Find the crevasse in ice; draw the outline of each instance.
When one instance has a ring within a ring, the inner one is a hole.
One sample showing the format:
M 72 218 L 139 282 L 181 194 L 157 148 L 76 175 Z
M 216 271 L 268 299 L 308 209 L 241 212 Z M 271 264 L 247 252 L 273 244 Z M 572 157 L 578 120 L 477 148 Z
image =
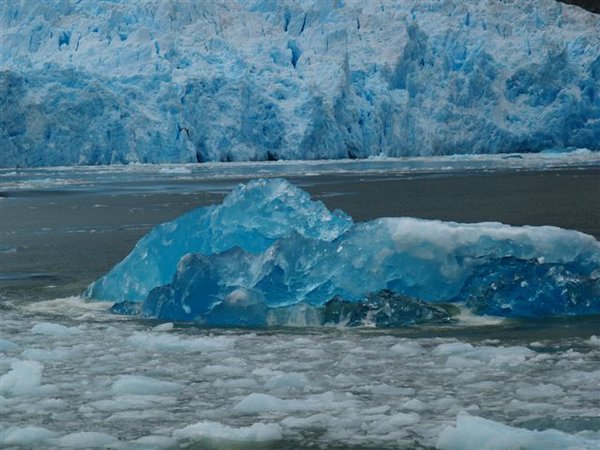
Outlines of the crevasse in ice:
M 321 202 L 312 202 L 307 193 L 280 179 L 253 181 L 234 190 L 221 205 L 197 210 L 156 228 L 139 242 L 133 252 L 108 274 L 93 284 L 87 292 L 90 298 L 118 300 L 115 311 L 165 319 L 225 324 L 337 323 L 390 326 L 449 319 L 448 308 L 439 304 L 464 302 L 478 313 L 506 316 L 538 316 L 600 313 L 600 244 L 592 237 L 578 232 L 551 227 L 513 227 L 496 223 L 463 224 L 407 218 L 385 218 L 355 224 L 341 212 L 330 213 Z
M 4 109 L 0 119 L 0 166 L 35 166 L 52 165 L 344 158 L 359 158 L 382 154 L 390 156 L 531 151 L 572 146 L 600 150 L 600 16 L 553 0 L 481 1 L 476 2 L 397 0 L 384 2 L 356 0 L 268 0 L 163 1 L 151 2 L 102 0 L 47 2 L 12 0 L 0 8 L 3 48 L 0 57 L 0 100 Z

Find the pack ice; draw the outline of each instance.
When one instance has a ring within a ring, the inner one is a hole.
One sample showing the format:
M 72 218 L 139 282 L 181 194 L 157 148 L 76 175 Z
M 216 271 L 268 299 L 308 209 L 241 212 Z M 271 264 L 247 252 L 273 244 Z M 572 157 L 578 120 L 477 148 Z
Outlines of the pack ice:
M 285 159 L 360 158 L 381 154 L 390 156 L 531 151 L 572 146 L 600 150 L 600 16 L 551 0 L 457 2 L 452 0 L 365 2 L 361 0 L 241 0 L 137 2 L 112 0 L 42 2 L 15 0 L 2 3 L 1 14 L 3 49 L 0 56 L 0 97 L 4 109 L 0 122 L 0 166 L 229 161 Z
M 383 218 L 363 223 L 355 223 L 341 211 L 330 212 L 321 202 L 311 200 L 308 194 L 283 179 L 260 179 L 238 186 L 220 205 L 200 208 L 157 227 L 140 240 L 130 255 L 87 289 L 86 295 L 92 299 L 117 301 L 114 311 L 164 319 L 230 325 L 329 324 L 392 326 L 448 320 L 453 312 L 448 303 L 464 303 L 477 313 L 504 316 L 534 316 L 600 314 L 600 243 L 590 236 L 578 232 L 551 227 L 513 227 L 497 223 L 463 224 L 407 218 Z

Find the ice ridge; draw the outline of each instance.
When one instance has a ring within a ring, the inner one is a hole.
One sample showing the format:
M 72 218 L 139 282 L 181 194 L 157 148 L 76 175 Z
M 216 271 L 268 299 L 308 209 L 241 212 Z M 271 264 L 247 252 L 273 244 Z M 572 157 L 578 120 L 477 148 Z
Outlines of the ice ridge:
M 600 150 L 600 15 L 550 0 L 456 2 L 451 0 L 365 2 L 361 0 L 298 0 L 178 1 L 142 2 L 93 0 L 82 2 L 72 0 L 40 2 L 17 0 L 2 3 L 1 18 L 3 49 L 0 58 L 0 100 L 3 112 L 0 119 L 0 167 L 56 165 L 310 159 L 530 151 L 572 147 Z
M 110 272 L 90 286 L 86 294 L 91 298 L 117 301 L 114 311 L 164 319 L 226 325 L 262 325 L 296 323 L 396 326 L 431 321 L 448 321 L 453 313 L 446 303 L 464 303 L 480 314 L 521 317 L 600 314 L 600 243 L 590 236 L 574 231 L 551 227 L 513 227 L 497 223 L 463 224 L 407 218 L 384 218 L 356 224 L 342 212 L 329 212 L 321 202 L 313 202 L 307 193 L 281 179 L 252 181 L 235 189 L 221 205 L 198 209 L 153 230 L 137 244 L 133 252 Z

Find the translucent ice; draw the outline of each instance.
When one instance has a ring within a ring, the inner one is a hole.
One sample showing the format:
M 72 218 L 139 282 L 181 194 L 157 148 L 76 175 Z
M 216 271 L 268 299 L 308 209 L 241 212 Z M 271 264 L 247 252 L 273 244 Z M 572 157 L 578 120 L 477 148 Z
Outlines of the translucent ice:
M 319 202 L 312 202 L 306 193 L 282 179 L 253 181 L 234 190 L 221 205 L 197 210 L 156 228 L 140 241 L 132 253 L 109 273 L 91 286 L 87 293 L 93 298 L 119 300 L 114 311 L 164 319 L 228 325 L 268 325 L 296 321 L 306 324 L 342 323 L 349 325 L 396 326 L 422 322 L 448 320 L 453 310 L 434 303 L 465 302 L 478 313 L 508 316 L 538 316 L 600 313 L 600 244 L 593 237 L 577 232 L 551 227 L 512 227 L 496 223 L 463 224 L 405 218 L 388 218 L 355 224 L 341 212 L 331 213 Z
M 13 0 L 0 9 L 3 47 L 0 63 L 0 97 L 3 113 L 0 119 L 0 166 L 16 166 L 266 160 L 281 159 L 362 158 L 380 154 L 389 156 L 532 151 L 570 146 L 600 150 L 600 59 L 598 52 L 600 17 L 582 9 L 549 0 L 455 2 L 451 0 L 366 2 L 362 0 L 328 1 L 313 0 L 128 1 L 83 1 L 41 2 Z
M 256 180 L 236 188 L 221 205 L 196 209 L 170 222 L 160 225 L 139 241 L 134 250 L 119 264 L 89 287 L 87 294 L 90 298 L 105 300 L 143 300 L 153 287 L 167 284 L 171 281 L 181 258 L 187 253 L 213 254 L 234 248 L 243 249 L 254 254 L 266 250 L 275 240 L 297 234 L 311 240 L 333 240 L 351 227 L 353 221 L 346 215 L 338 211 L 332 213 L 320 202 L 313 202 L 307 193 L 282 180 Z

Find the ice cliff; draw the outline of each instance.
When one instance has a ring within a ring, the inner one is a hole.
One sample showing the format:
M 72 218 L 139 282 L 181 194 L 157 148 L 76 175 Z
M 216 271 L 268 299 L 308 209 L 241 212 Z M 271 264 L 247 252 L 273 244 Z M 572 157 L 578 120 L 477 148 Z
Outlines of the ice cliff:
M 84 164 L 143 163 L 335 158 L 358 158 L 382 154 L 391 156 L 528 151 L 574 146 L 600 150 L 600 16 L 550 0 L 456 2 L 452 1 L 273 0 L 223 1 L 42 1 L 14 0 L 1 5 L 2 48 L 0 65 L 0 165 L 4 167 Z
M 462 224 L 406 218 L 384 218 L 357 224 L 341 212 L 330 213 L 321 202 L 312 202 L 307 193 L 280 179 L 252 181 L 235 189 L 221 205 L 197 209 L 171 222 L 158 226 L 142 239 L 128 257 L 88 289 L 87 296 L 93 299 L 116 300 L 115 311 L 171 320 L 195 321 L 211 324 L 241 325 L 342 323 L 353 325 L 397 326 L 411 323 L 448 320 L 451 314 L 441 303 L 464 303 L 477 313 L 505 316 L 531 316 L 600 314 L 600 244 L 593 237 L 577 232 L 551 227 L 512 227 L 496 223 Z

